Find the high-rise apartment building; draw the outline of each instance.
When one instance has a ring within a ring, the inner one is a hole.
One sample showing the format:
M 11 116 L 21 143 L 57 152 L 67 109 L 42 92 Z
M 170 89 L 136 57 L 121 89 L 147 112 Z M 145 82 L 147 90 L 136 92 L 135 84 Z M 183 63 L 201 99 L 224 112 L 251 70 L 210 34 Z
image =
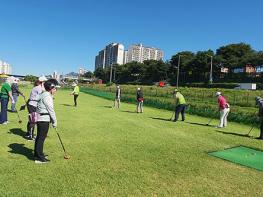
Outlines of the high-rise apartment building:
M 103 68 L 108 67 L 114 64 L 117 64 L 122 65 L 124 62 L 124 47 L 122 44 L 118 43 L 112 43 L 108 45 L 107 45 L 105 49 L 101 50 L 97 56 L 96 55 L 95 64 L 95 70 L 100 67 Z
M 12 70 L 11 65 L 6 62 L 5 62 L 1 60 L 0 61 L 0 74 L 12 74 Z
M 128 56 L 127 54 L 128 60 L 127 58 L 127 63 L 130 62 L 134 61 L 138 62 L 143 63 L 143 61 L 148 60 L 162 60 L 164 55 L 163 51 L 159 49 L 151 47 L 146 47 L 141 44 L 137 44 L 135 45 L 131 45 L 128 50 Z

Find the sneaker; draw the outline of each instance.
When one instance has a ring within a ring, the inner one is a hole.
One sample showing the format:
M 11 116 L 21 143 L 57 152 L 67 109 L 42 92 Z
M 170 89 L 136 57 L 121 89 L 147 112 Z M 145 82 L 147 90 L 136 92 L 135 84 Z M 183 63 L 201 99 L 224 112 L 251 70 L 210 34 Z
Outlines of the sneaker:
M 1 124 L 6 125 L 10 122 L 6 121 Z
M 26 140 L 31 141 L 35 141 L 35 138 L 31 136 L 30 136 L 26 138 L 28 139 Z
M 35 160 L 35 163 L 38 164 L 44 164 L 49 162 L 49 161 L 45 159 L 43 160 Z

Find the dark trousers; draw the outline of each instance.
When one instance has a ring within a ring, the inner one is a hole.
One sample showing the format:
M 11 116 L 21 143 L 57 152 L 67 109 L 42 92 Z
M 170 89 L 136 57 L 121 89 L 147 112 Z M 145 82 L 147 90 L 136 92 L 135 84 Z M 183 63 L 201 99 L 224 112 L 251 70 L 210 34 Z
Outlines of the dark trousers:
M 77 105 L 77 99 L 79 95 L 74 95 L 74 103 L 76 107 Z
M 180 104 L 182 105 L 177 105 L 175 111 L 175 117 L 174 121 L 177 121 L 179 117 L 179 113 L 181 113 L 182 119 L 183 122 L 185 119 L 185 113 L 186 105 L 184 104 Z
M 26 135 L 33 137 L 34 133 L 35 123 L 32 123 L 29 115 L 28 117 L 27 129 L 27 133 Z M 31 105 L 27 105 L 27 107 L 29 114 L 35 112 L 36 112 L 36 107 Z
M 34 156 L 36 159 L 45 160 L 45 157 L 43 152 L 44 142 L 47 136 L 49 128 L 49 122 L 37 122 L 37 136 L 35 141 Z
M 1 124 L 7 121 L 7 111 L 8 103 L 9 99 L 7 98 L 1 98 L 1 111 L 0 124 Z

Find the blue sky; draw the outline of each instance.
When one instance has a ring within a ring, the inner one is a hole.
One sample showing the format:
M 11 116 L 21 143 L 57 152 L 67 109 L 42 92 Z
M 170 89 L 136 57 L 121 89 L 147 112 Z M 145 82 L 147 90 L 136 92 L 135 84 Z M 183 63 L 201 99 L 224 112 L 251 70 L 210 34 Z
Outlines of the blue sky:
M 256 50 L 263 50 L 263 28 L 262 24 L 263 14 L 263 1 L 259 0 L 242 1 L 238 0 L 167 0 L 158 1 L 146 0 L 135 0 L 129 1 L 119 0 L 15 0 L 0 0 L 0 59 L 12 64 L 13 74 L 31 74 L 38 75 L 51 73 L 55 70 L 65 74 L 71 71 L 77 72 L 78 68 L 83 66 L 92 71 L 94 70 L 94 59 L 98 52 L 108 44 L 112 42 L 119 42 L 124 44 L 125 48 L 134 43 L 142 43 L 147 46 L 161 48 L 165 53 L 165 59 L 169 59 L 174 54 L 183 50 L 197 51 L 210 49 L 214 50 L 223 45 L 242 42 L 248 43 Z

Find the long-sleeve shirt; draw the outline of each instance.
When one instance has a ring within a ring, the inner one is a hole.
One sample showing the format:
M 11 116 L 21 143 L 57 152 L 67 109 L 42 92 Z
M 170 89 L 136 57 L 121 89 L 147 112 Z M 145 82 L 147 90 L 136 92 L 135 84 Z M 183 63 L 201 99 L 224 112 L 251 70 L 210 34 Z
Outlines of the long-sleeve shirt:
M 14 83 L 13 83 L 11 87 L 12 91 L 12 95 L 18 95 L 16 96 L 20 95 L 18 94 L 23 95 L 21 91 L 19 89 L 18 84 Z
M 72 94 L 75 95 L 79 95 L 80 90 L 79 87 L 80 86 L 75 86 L 73 91 Z
M 30 94 L 29 101 L 29 105 L 31 105 L 35 107 L 37 107 L 37 103 L 39 99 L 40 94 L 43 92 L 43 87 L 40 85 L 36 86 L 32 89 L 32 90 Z
M 38 121 L 50 122 L 51 121 L 54 126 L 57 126 L 57 122 L 56 115 L 54 109 L 53 99 L 52 95 L 48 92 L 44 91 L 40 96 L 39 100 L 37 104 L 37 112 L 39 116 L 38 117 Z
M 224 110 L 226 108 L 226 104 L 227 104 L 226 100 L 221 94 L 218 98 L 219 109 L 222 110 Z
M 121 89 L 119 88 L 117 88 L 116 93 L 116 99 L 120 99 L 121 97 Z

